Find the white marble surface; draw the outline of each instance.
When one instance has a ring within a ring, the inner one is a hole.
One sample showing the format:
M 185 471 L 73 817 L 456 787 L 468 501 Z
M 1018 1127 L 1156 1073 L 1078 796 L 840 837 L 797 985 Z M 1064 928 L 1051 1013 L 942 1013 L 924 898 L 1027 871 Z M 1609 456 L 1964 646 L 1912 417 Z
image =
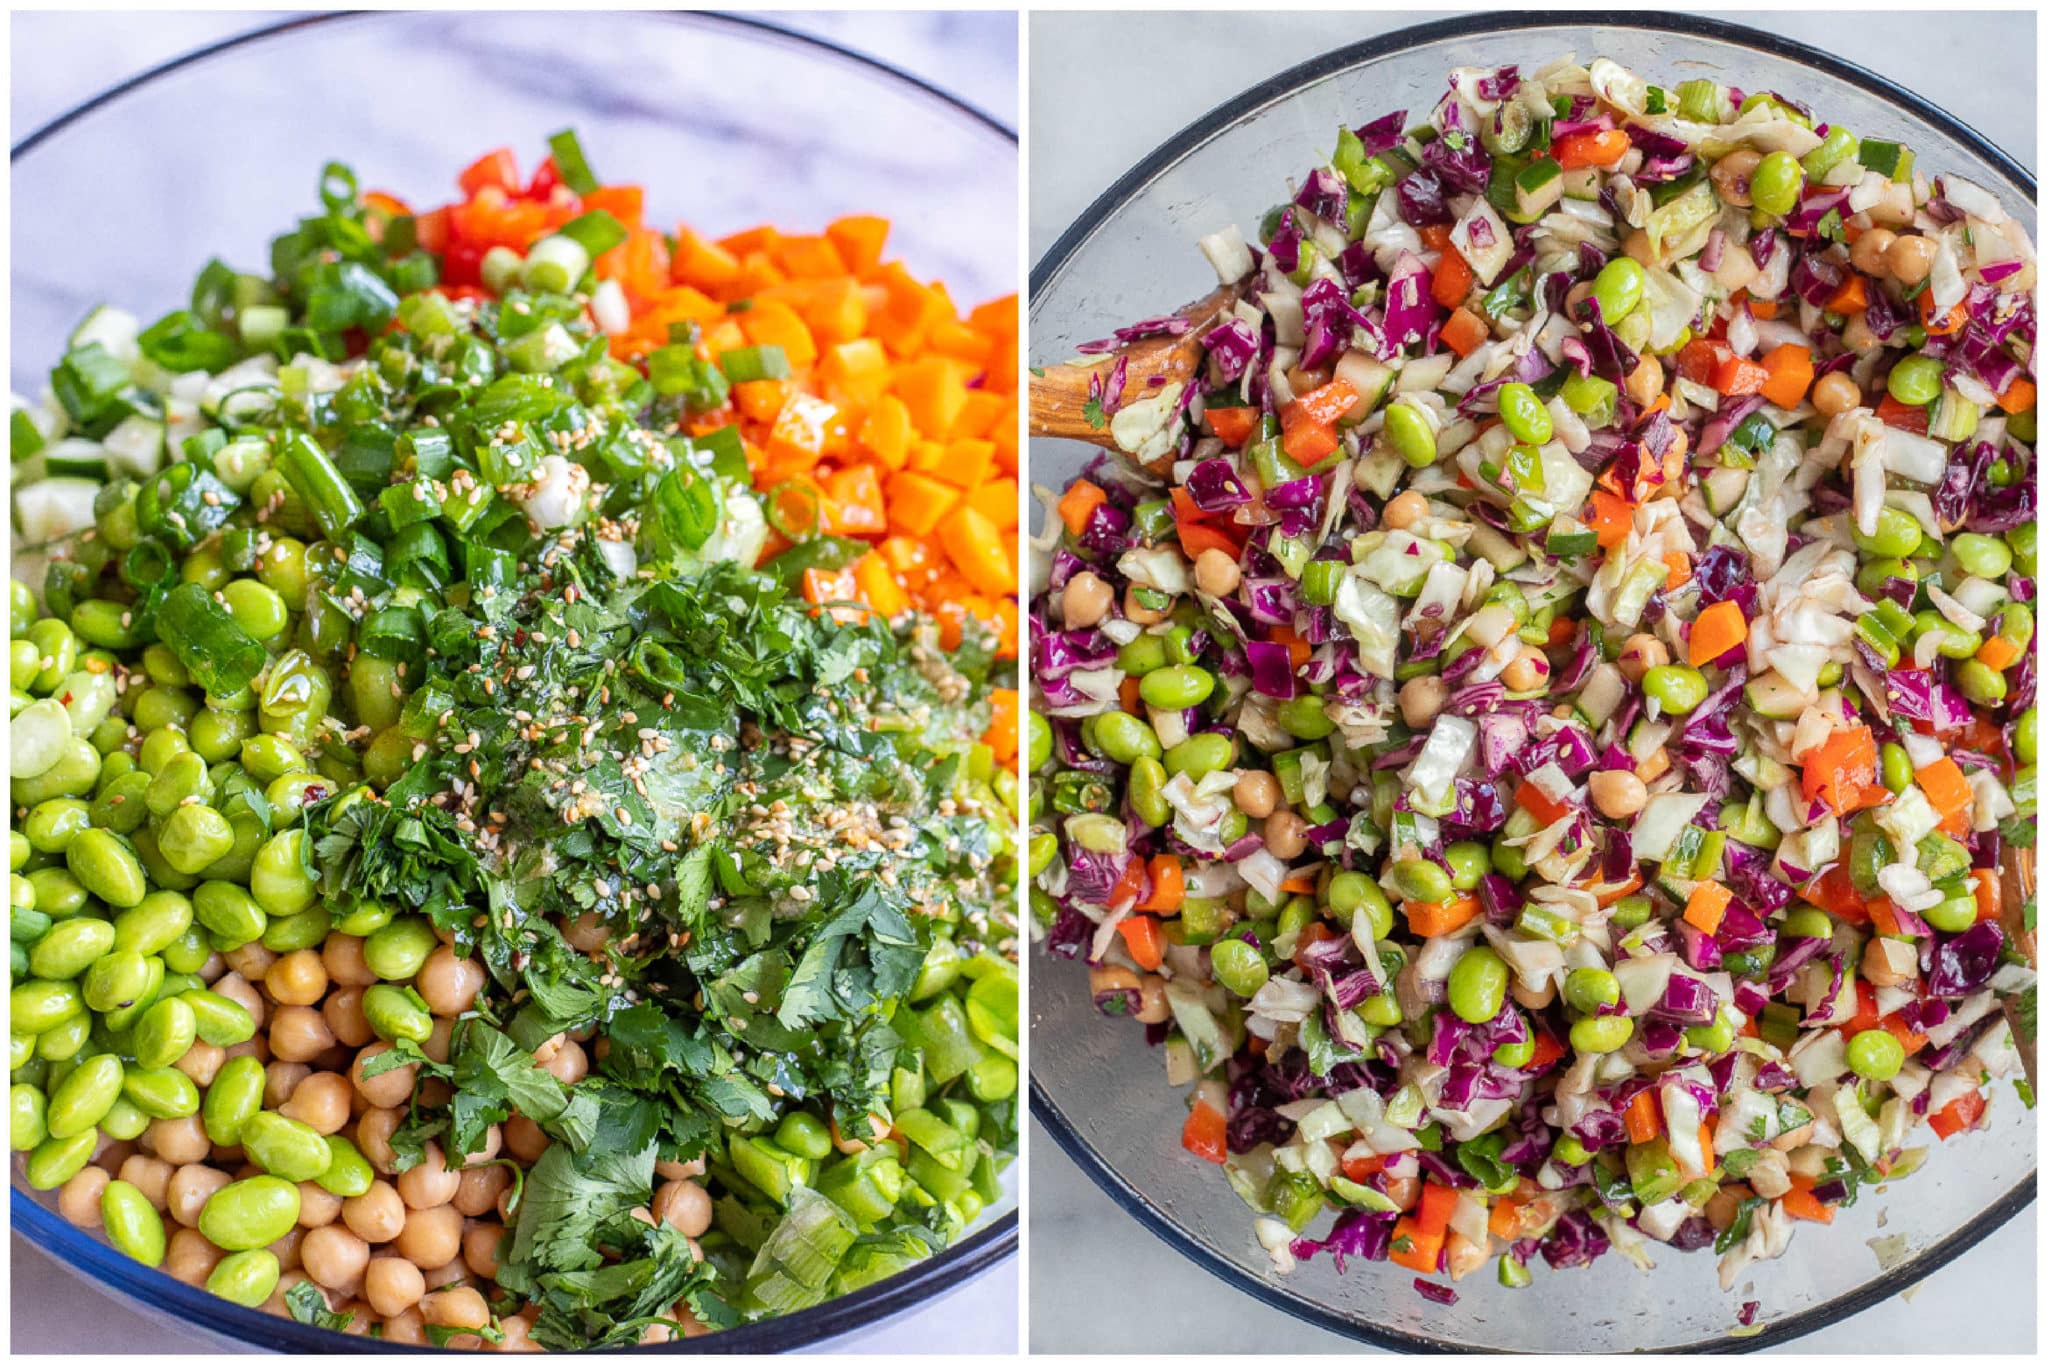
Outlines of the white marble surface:
M 1031 19 L 1029 239 L 1034 262 L 1091 202 L 1139 159 L 1207 110 L 1260 80 L 1328 50 L 1414 21 L 1394 14 L 1177 15 L 1046 13 Z M 1110 1201 L 1038 1127 L 1030 1138 L 1030 1344 L 1036 1352 L 1296 1353 L 1368 1350 L 1231 1290 L 1158 1239 Z M 1881 13 L 1772 14 L 1771 28 L 1900 81 L 2005 146 L 2024 165 L 2036 164 L 2036 41 L 2032 16 L 1953 13 L 1942 17 Z M 1781 1349 L 1801 1353 L 2030 1352 L 2035 1345 L 2038 1206 L 2033 1206 L 1915 1290 Z M 1755 24 L 1756 15 L 1716 16 Z M 1279 165 L 1276 179 L 1300 168 Z
M 25 14 L 11 19 L 10 144 L 112 83 L 181 53 L 274 22 L 280 15 L 260 13 L 162 13 L 142 15 Z M 1017 24 L 1010 13 L 780 15 L 777 22 L 871 55 L 919 76 L 1013 128 L 1018 118 Z M 155 1322 L 87 1289 L 83 1283 L 17 1238 L 11 1244 L 12 1344 L 15 1351 L 132 1354 L 145 1344 L 152 1352 L 175 1353 L 209 1349 L 198 1342 L 165 1338 Z M 1008 1353 L 1018 1339 L 1016 1264 L 1014 1259 L 934 1303 L 835 1344 L 834 1349 L 888 1355 L 912 1353 Z M 1011 235 L 1000 239 L 1004 263 L 994 274 L 1009 270 Z

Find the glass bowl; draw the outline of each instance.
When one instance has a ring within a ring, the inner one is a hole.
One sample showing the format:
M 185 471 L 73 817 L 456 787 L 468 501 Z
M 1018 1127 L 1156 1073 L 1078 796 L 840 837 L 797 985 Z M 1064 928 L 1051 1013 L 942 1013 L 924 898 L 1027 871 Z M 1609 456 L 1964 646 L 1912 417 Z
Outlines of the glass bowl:
M 1460 1283 L 1456 1305 L 1436 1305 L 1413 1290 L 1413 1273 L 1387 1263 L 1352 1263 L 1342 1275 L 1322 1256 L 1279 1278 L 1253 1235 L 1251 1214 L 1212 1165 L 1187 1157 L 1178 1143 L 1185 1108 L 1139 1028 L 1096 1014 L 1080 967 L 1036 956 L 1030 978 L 1032 1110 L 1047 1132 L 1122 1208 L 1199 1265 L 1264 1302 L 1343 1335 L 1400 1350 L 1719 1352 L 1762 1348 L 1814 1330 L 1895 1294 L 1971 1247 L 2035 1198 L 2036 1126 L 2010 1092 L 1997 1096 L 1989 1129 L 1939 1147 L 1911 1179 L 1865 1196 L 1828 1226 L 1803 1228 L 1786 1257 L 1751 1268 L 1729 1294 L 1717 1288 L 1714 1255 L 1661 1251 L 1648 1274 L 1611 1254 L 1584 1271 L 1546 1273 L 1527 1291 L 1500 1289 L 1486 1270 Z M 1216 282 L 1195 241 L 1232 222 L 1251 230 L 1282 185 L 1326 154 L 1333 129 L 1396 109 L 1428 111 L 1452 68 L 1604 54 L 1650 77 L 1708 76 L 1745 89 L 1778 89 L 1859 131 L 1908 143 L 1928 171 L 1953 171 L 1991 189 L 2032 228 L 2036 182 L 2023 167 L 1935 105 L 1861 68 L 1759 31 L 1697 18 L 1643 14 L 1622 18 L 1483 15 L 1432 22 L 1340 49 L 1282 73 L 1207 114 L 1132 168 L 1063 234 L 1031 274 L 1030 343 L 1033 365 L 1067 360 L 1079 344 L 1205 295 Z M 1033 483 L 1063 488 L 1097 452 L 1069 442 L 1037 440 L 1029 450 Z M 1865 1241 L 1880 1235 L 1905 1237 L 1901 1262 L 1883 1270 Z M 1759 1301 L 1755 1333 L 1731 1336 L 1740 1304 Z
M 1015 291 L 1018 274 L 1016 137 L 1006 126 L 904 73 L 828 42 L 717 14 L 382 13 L 296 20 L 193 53 L 106 91 L 12 148 L 11 383 L 19 393 L 37 394 L 77 320 L 103 300 L 150 319 L 184 303 L 194 274 L 213 255 L 244 266 L 266 262 L 269 237 L 318 207 L 316 179 L 328 159 L 351 163 L 364 183 L 425 205 L 455 198 L 455 173 L 488 148 L 510 145 L 530 169 L 551 133 L 573 125 L 602 177 L 646 186 L 649 218 L 721 235 L 759 223 L 818 229 L 839 214 L 874 212 L 893 219 L 890 250 L 921 277 L 942 279 L 963 306 Z M 61 1219 L 12 1164 L 14 1230 L 105 1292 L 223 1347 L 312 1352 L 409 1349 L 317 1329 L 233 1305 L 131 1260 Z M 657 1349 L 774 1352 L 816 1345 L 921 1305 L 1012 1256 L 1019 1238 L 1014 1181 L 972 1234 L 907 1272 L 804 1312 Z

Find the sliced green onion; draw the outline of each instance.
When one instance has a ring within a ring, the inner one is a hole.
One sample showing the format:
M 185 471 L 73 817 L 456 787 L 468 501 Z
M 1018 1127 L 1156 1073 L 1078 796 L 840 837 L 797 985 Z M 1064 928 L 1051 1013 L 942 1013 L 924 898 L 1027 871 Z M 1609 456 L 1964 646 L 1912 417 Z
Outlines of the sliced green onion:
M 586 195 L 599 188 L 600 183 L 590 168 L 574 129 L 564 129 L 548 139 L 556 172 L 563 184 L 578 195 Z

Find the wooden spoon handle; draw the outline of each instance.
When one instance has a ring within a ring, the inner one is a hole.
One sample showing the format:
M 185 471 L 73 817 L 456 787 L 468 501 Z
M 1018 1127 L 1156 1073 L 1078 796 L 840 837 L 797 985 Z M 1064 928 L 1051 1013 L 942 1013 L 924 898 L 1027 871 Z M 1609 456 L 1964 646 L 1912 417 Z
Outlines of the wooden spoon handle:
M 1106 379 L 1111 365 L 1068 365 L 1045 366 L 1034 371 L 1030 381 L 1027 410 L 1030 436 L 1073 440 L 1115 450 L 1106 419 L 1092 425 L 1087 417 L 1091 378 Z
M 2010 941 L 2020 947 L 2030 963 L 2038 966 L 2037 937 L 2025 924 L 2025 906 L 2035 892 L 2033 849 L 2014 848 L 2009 842 L 2001 850 L 2000 882 L 2001 888 L 2001 923 Z M 2029 1085 L 2035 1084 L 2038 1048 L 2033 1011 L 2020 1009 L 2018 1000 L 2008 1000 L 2004 1007 Z
M 1118 450 L 1105 416 L 1090 421 L 1091 381 L 1107 384 L 1120 359 L 1125 366 L 1124 402 L 1143 398 L 1165 383 L 1192 381 L 1203 357 L 1202 336 L 1238 299 L 1237 286 L 1224 286 L 1176 312 L 1195 325 L 1179 335 L 1142 338 L 1085 362 L 1044 366 L 1032 371 L 1027 409 L 1029 431 L 1032 436 L 1076 440 L 1114 451 Z

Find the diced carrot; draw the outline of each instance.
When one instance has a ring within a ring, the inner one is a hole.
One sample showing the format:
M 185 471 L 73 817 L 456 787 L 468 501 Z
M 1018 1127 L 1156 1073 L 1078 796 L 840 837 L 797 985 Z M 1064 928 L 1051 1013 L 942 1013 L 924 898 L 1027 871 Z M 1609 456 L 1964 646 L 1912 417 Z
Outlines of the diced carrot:
M 807 470 L 823 456 L 830 426 L 838 416 L 837 409 L 823 400 L 804 393 L 794 393 L 776 415 L 764 450 L 770 462 L 778 471 Z
M 716 293 L 738 279 L 740 271 L 739 259 L 724 247 L 704 239 L 686 227 L 680 227 L 675 236 L 675 244 L 671 254 L 671 276 L 676 282 L 692 285 L 711 293 Z
M 958 490 L 925 474 L 905 469 L 892 475 L 887 488 L 887 507 L 891 527 L 918 536 L 930 535 L 961 498 Z
M 1165 916 L 1177 915 L 1183 903 L 1185 893 L 1183 872 L 1179 857 L 1170 853 L 1160 853 L 1149 859 L 1150 890 L 1148 895 L 1138 903 L 1136 909 L 1159 913 Z
M 1975 655 L 1976 659 L 1995 671 L 2003 671 L 2017 661 L 2020 656 L 2020 649 L 2004 636 L 1992 635 L 1980 647 Z
M 883 464 L 892 469 L 902 469 L 907 461 L 911 427 L 908 410 L 900 398 L 892 394 L 883 394 L 871 407 L 856 439 L 861 446 L 869 451 Z
M 1775 299 L 1746 298 L 1746 304 L 1752 317 L 1759 320 L 1773 320 L 1778 316 L 1779 304 Z
M 1404 1215 L 1398 1218 L 1393 1230 L 1389 1260 L 1424 1275 L 1435 1273 L 1446 1234 L 1426 1235 L 1419 1230 L 1414 1218 Z
M 1969 315 L 1965 301 L 1959 301 L 1940 318 L 1934 317 L 1933 290 L 1923 290 L 1919 297 L 1918 310 L 1922 325 L 1930 335 L 1939 336 L 1949 335 L 1961 330 L 1968 320 Z
M 1703 933 L 1712 935 L 1717 932 L 1733 893 L 1726 887 L 1710 880 L 1695 883 L 1688 897 L 1684 912 L 1684 920 Z
M 1220 439 L 1233 448 L 1242 447 L 1256 428 L 1259 412 L 1256 407 L 1237 407 L 1215 408 L 1207 408 L 1205 415 L 1211 428 Z
M 1414 1212 L 1417 1228 L 1423 1235 L 1441 1238 L 1448 1232 L 1450 1221 L 1458 1206 L 1458 1191 L 1452 1187 L 1426 1180 L 1421 1189 L 1418 1203 Z
M 1802 791 L 1808 801 L 1824 800 L 1838 814 L 1856 809 L 1856 801 L 1866 789 L 1875 783 L 1877 754 L 1874 738 L 1868 725 L 1838 728 L 1805 756 L 1802 768 Z
M 773 422 L 794 391 L 793 385 L 783 380 L 755 380 L 734 384 L 732 399 L 746 417 L 757 422 Z
M 2001 888 L 1996 872 L 1989 869 L 1979 869 L 1972 873 L 1972 887 L 1977 906 L 1976 922 L 1995 921 L 2001 918 Z
M 1019 744 L 1020 694 L 1014 689 L 993 687 L 990 691 L 991 726 L 984 736 L 998 762 L 1011 767 Z
M 1058 511 L 1070 534 L 1077 536 L 1081 535 L 1095 511 L 1107 501 L 1107 495 L 1100 487 L 1085 479 L 1077 479 L 1064 493 L 1058 503 Z
M 1148 971 L 1157 970 L 1163 961 L 1164 941 L 1159 921 L 1150 915 L 1133 914 L 1118 923 L 1118 930 L 1134 960 Z M 1134 861 L 1131 868 L 1136 871 L 1143 866 Z
M 1358 400 L 1357 392 L 1350 383 L 1342 379 L 1335 379 L 1294 400 L 1311 421 L 1326 425 L 1334 424 L 1346 414 Z
M 1410 930 L 1419 937 L 1429 938 L 1440 937 L 1456 932 L 1480 913 L 1482 906 L 1476 897 L 1466 896 L 1443 902 L 1403 901 L 1403 908 Z
M 826 235 L 837 248 L 847 270 L 855 276 L 865 277 L 878 266 L 890 227 L 889 220 L 880 217 L 855 215 L 836 220 L 826 227 Z
M 1471 266 L 1455 248 L 1447 244 L 1443 249 L 1441 258 L 1431 280 L 1431 296 L 1439 304 L 1448 309 L 1455 308 L 1463 303 L 1472 286 L 1475 276 Z
M 984 388 L 968 389 L 966 399 L 950 433 L 953 438 L 982 438 L 995 442 L 994 426 L 1012 409 L 1011 401 L 1006 397 Z
M 1534 782 L 1524 780 L 1517 785 L 1515 801 L 1518 806 L 1528 811 L 1544 825 L 1548 826 L 1569 813 L 1570 807 L 1553 799 Z
M 872 464 L 858 464 L 835 470 L 826 477 L 827 531 L 840 535 L 881 535 L 886 529 L 885 505 L 877 467 Z
M 1013 564 L 1004 546 L 1004 537 L 989 520 L 970 507 L 962 507 L 943 518 L 938 529 L 941 542 L 953 563 L 976 588 L 987 593 L 1007 595 L 1016 591 L 1017 586 Z M 914 478 L 918 475 L 906 474 L 897 477 Z
M 1880 1021 L 1880 1026 L 1893 1035 L 1900 1043 L 1907 1056 L 1912 1056 L 1925 1047 L 1927 1040 L 1924 1034 L 1913 1031 L 1900 1017 L 1896 1012 L 1885 1016 Z
M 1973 791 L 1958 765 L 1950 757 L 1944 756 L 1915 771 L 1915 778 L 1930 803 L 1941 816 L 1948 816 L 1967 809 L 1973 800 Z
M 884 618 L 894 618 L 911 606 L 908 595 L 889 568 L 887 562 L 879 554 L 871 552 L 857 563 L 854 570 L 861 597 Z
M 1632 1143 L 1642 1143 L 1654 1140 L 1663 1129 L 1661 1110 L 1657 1103 L 1654 1088 L 1636 1092 L 1625 1109 L 1623 1117 L 1628 1140 Z
M 1551 151 L 1560 168 L 1566 170 L 1614 165 L 1627 152 L 1631 144 L 1627 133 L 1619 128 L 1575 133 L 1559 139 L 1553 145 Z
M 581 206 L 584 211 L 603 210 L 610 213 L 630 230 L 638 230 L 642 225 L 644 194 L 640 186 L 602 186 L 583 196 Z
M 775 300 L 760 299 L 738 317 L 741 328 L 752 344 L 779 346 L 792 366 L 800 369 L 812 365 L 819 355 L 816 343 L 805 323 L 788 305 Z
M 1665 588 L 1666 592 L 1677 592 L 1691 578 L 1693 571 L 1691 557 L 1683 551 L 1673 551 L 1663 557 L 1662 561 L 1666 568 Z
M 1341 1167 L 1345 1177 L 1355 1183 L 1363 1183 L 1373 1175 L 1381 1172 L 1385 1166 L 1385 1157 L 1376 1155 L 1347 1156 L 1342 1160 Z
M 1805 397 L 1814 379 L 1815 369 L 1810 348 L 1787 343 L 1777 346 L 1763 356 L 1762 363 L 1769 376 L 1759 391 L 1765 399 L 1782 408 L 1795 408 Z
M 1759 393 L 1769 378 L 1769 373 L 1763 365 L 1740 357 L 1731 355 L 1718 363 L 1711 386 L 1725 396 L 1745 396 Z
M 1825 311 L 1843 314 L 1862 313 L 1868 309 L 1869 303 L 1865 278 L 1862 274 L 1851 272 L 1845 281 L 1829 298 L 1824 306 Z
M 1222 1112 L 1204 1101 L 1196 1100 L 1183 1126 L 1182 1143 L 1184 1149 L 1205 1160 L 1221 1165 L 1227 1160 L 1227 1120 Z
M 1834 1216 L 1834 1208 L 1818 1200 L 1813 1193 L 1815 1182 L 1811 1177 L 1795 1175 L 1790 1177 L 1791 1188 L 1780 1198 L 1780 1206 L 1789 1217 L 1830 1224 Z
M 969 493 L 967 503 L 1003 531 L 1010 531 L 1018 525 L 1018 510 L 1017 506 L 1018 484 L 1014 478 L 1003 477 L 988 480 Z
M 1998 396 L 1997 402 L 2000 409 L 2010 414 L 2016 414 L 2035 408 L 2037 401 L 2037 386 L 2033 381 L 2022 377 L 2016 377 L 2010 383 L 2004 393 Z
M 893 389 L 908 408 L 912 423 L 926 438 L 943 440 L 948 436 L 966 405 L 967 388 L 958 362 L 941 357 L 930 357 L 899 366 Z
M 1698 1131 L 1697 1142 L 1702 1154 L 1703 1170 L 1711 1172 L 1715 1167 L 1714 1124 L 1710 1121 L 1702 1121 Z
M 1597 542 L 1602 549 L 1611 549 L 1625 541 L 1633 526 L 1634 518 L 1633 508 L 1628 499 L 1605 489 L 1596 488 L 1591 495 L 1586 521 L 1595 534 Z
M 1208 525 L 1198 522 L 1176 522 L 1177 537 L 1183 553 L 1191 559 L 1210 549 L 1216 549 L 1236 559 L 1241 553 L 1239 545 L 1228 535 Z
M 818 279 L 842 276 L 849 270 L 833 240 L 823 235 L 795 235 L 783 237 L 777 244 L 772 254 L 778 265 L 794 279 Z
M 1468 355 L 1486 340 L 1490 332 L 1488 324 L 1469 309 L 1461 307 L 1453 312 L 1441 329 L 1440 336 L 1446 346 L 1461 357 Z
M 1692 624 L 1688 639 L 1689 661 L 1696 668 L 1720 658 L 1723 654 L 1744 644 L 1748 638 L 1749 626 L 1739 603 L 1731 599 L 1715 603 L 1703 609 Z
M 510 149 L 501 147 L 483 155 L 460 173 L 457 182 L 467 197 L 475 198 L 479 191 L 488 186 L 514 193 L 519 189 L 515 155 Z
M 1417 229 L 1419 239 L 1425 249 L 1442 251 L 1450 244 L 1451 223 L 1431 223 Z
M 1267 637 L 1269 641 L 1284 645 L 1289 652 L 1291 666 L 1297 669 L 1307 663 L 1313 651 L 1309 643 L 1288 625 L 1276 625 L 1268 628 Z
M 1974 1127 L 1988 1107 L 1982 1092 L 1973 1090 L 1964 1093 L 1929 1117 L 1929 1125 L 1942 1140 Z

